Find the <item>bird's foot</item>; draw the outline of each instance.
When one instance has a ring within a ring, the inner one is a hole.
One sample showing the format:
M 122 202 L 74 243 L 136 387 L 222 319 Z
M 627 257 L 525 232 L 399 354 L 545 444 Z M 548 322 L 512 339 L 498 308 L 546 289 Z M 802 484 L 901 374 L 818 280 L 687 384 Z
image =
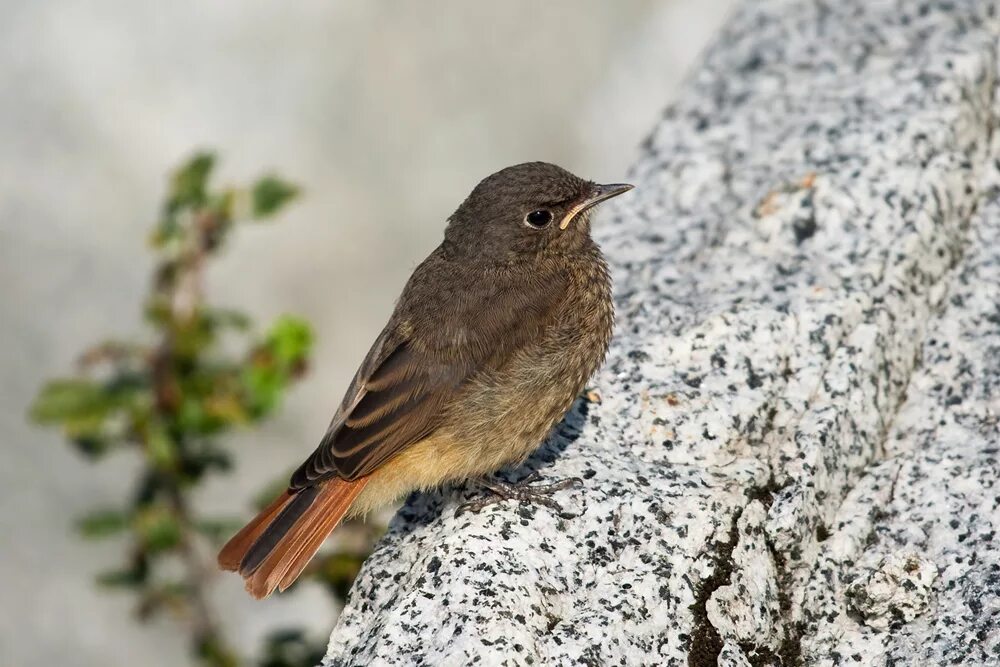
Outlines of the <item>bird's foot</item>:
M 550 496 L 558 491 L 582 484 L 582 480 L 575 477 L 548 484 L 532 484 L 541 479 L 541 475 L 536 470 L 518 482 L 513 483 L 488 477 L 480 478 L 479 483 L 488 490 L 488 494 L 484 497 L 473 500 L 460 505 L 456 511 L 455 517 L 467 512 L 476 513 L 489 506 L 507 500 L 517 500 L 521 502 L 532 503 L 545 506 L 558 513 L 562 513 L 562 507 Z

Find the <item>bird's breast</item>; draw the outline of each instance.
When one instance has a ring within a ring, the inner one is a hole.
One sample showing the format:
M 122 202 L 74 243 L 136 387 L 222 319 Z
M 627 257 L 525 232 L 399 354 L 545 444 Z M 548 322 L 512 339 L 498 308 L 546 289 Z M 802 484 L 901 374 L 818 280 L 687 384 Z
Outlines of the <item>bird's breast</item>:
M 605 266 L 598 256 L 572 272 L 565 294 L 535 337 L 528 340 L 501 366 L 484 371 L 470 381 L 450 408 L 441 431 L 449 433 L 451 441 L 469 449 L 470 454 L 479 456 L 495 468 L 524 458 L 537 447 L 551 428 L 566 412 L 604 358 L 611 336 L 614 318 L 610 282 Z

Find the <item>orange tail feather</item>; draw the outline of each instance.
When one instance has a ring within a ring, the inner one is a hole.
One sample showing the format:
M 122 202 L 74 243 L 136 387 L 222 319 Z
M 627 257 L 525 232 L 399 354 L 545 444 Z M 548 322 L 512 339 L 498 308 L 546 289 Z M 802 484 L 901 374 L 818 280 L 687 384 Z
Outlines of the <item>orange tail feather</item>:
M 218 554 L 218 564 L 223 570 L 232 571 L 237 571 L 245 554 L 285 506 L 293 495 L 286 491 L 280 495 L 225 544 Z
M 316 488 L 292 495 L 286 494 L 278 498 L 225 546 L 219 556 L 220 565 L 227 569 L 239 570 L 245 580 L 247 591 L 257 599 L 267 597 L 276 587 L 283 591 L 297 578 L 328 536 L 336 527 L 369 481 L 364 478 L 350 482 L 338 479 L 328 481 Z

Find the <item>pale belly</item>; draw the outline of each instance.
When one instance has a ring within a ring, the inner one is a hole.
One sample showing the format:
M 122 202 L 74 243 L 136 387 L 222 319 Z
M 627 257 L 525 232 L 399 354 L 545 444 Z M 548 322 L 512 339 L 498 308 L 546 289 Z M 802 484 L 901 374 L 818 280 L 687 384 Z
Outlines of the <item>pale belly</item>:
M 413 491 L 435 488 L 448 483 L 487 475 L 509 465 L 521 462 L 540 445 L 548 433 L 570 407 L 603 355 L 603 351 L 580 350 L 594 359 L 589 364 L 564 350 L 558 354 L 546 354 L 538 348 L 521 356 L 499 375 L 478 379 L 470 384 L 449 411 L 444 423 L 433 435 L 408 447 L 371 474 L 368 485 L 352 507 L 351 515 L 359 515 L 403 497 Z

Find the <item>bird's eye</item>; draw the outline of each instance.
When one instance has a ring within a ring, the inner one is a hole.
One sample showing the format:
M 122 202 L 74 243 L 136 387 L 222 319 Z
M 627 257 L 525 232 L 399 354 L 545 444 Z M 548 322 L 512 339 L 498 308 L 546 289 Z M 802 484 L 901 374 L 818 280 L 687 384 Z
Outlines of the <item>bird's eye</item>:
M 544 209 L 540 209 L 528 213 L 525 218 L 525 224 L 536 229 L 541 229 L 547 226 L 551 222 L 553 217 L 551 212 Z

